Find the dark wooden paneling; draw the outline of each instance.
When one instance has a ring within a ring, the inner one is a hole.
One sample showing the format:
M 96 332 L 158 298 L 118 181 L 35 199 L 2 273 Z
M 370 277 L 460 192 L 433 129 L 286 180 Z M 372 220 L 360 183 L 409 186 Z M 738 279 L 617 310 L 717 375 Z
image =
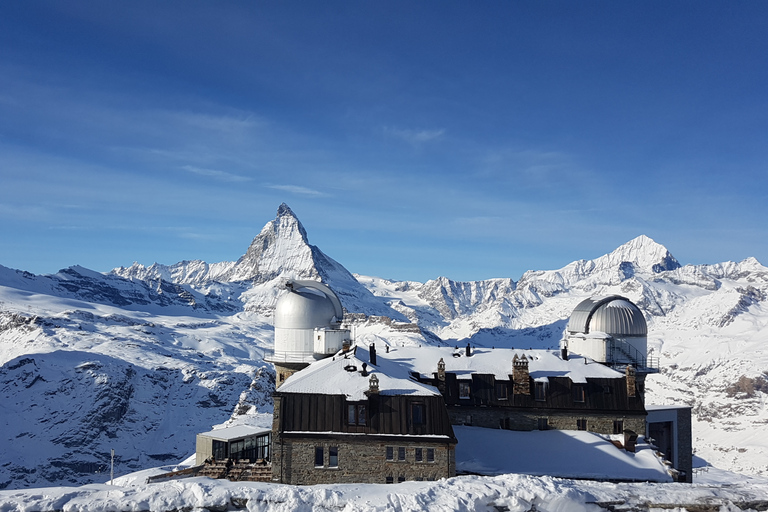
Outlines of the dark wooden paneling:
M 443 401 L 440 396 L 393 396 L 379 395 L 370 397 L 366 403 L 368 414 L 368 424 L 364 426 L 347 425 L 347 402 L 343 396 L 334 395 L 287 394 L 281 396 L 283 416 L 283 431 L 335 432 L 412 435 L 447 435 L 453 437 L 453 433 Z M 411 406 L 415 401 L 424 405 L 425 424 L 419 427 L 412 425 Z

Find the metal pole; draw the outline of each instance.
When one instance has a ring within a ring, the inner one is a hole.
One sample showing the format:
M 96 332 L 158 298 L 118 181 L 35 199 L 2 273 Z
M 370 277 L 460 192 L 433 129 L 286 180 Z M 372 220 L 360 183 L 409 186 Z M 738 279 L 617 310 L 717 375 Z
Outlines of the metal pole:
M 114 457 L 115 453 L 114 449 L 111 449 L 111 460 L 110 481 L 110 485 L 115 485 L 113 484 L 114 476 Z

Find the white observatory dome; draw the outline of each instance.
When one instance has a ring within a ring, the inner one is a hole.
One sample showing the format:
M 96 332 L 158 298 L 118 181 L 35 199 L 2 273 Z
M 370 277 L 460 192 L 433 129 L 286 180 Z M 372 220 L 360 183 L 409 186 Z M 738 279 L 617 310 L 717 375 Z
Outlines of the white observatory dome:
M 567 328 L 568 333 L 575 333 L 588 334 L 592 332 L 603 332 L 612 336 L 621 337 L 647 337 L 647 324 L 643 315 L 637 306 L 625 297 L 615 295 L 607 297 L 587 299 L 578 304 L 571 315 Z
M 317 327 L 330 327 L 333 322 L 341 319 L 335 319 L 335 311 L 334 304 L 326 295 L 311 291 L 307 287 L 297 291 L 293 290 L 283 296 L 278 300 L 275 311 L 274 324 L 275 328 L 296 329 L 313 329 Z
M 648 368 L 647 333 L 647 324 L 642 312 L 635 304 L 625 297 L 614 295 L 605 297 L 589 298 L 579 303 L 572 313 L 568 323 L 563 341 L 566 350 L 592 359 L 599 362 L 617 366 L 624 364 L 631 364 L 639 368 Z
M 343 309 L 337 295 L 326 285 L 321 282 L 290 280 L 285 284 L 289 291 L 280 297 L 276 305 L 274 316 L 275 338 L 274 355 L 269 359 L 275 362 L 299 363 L 310 362 L 336 352 L 342 348 L 343 341 L 349 338 L 349 331 L 340 327 L 343 316 Z

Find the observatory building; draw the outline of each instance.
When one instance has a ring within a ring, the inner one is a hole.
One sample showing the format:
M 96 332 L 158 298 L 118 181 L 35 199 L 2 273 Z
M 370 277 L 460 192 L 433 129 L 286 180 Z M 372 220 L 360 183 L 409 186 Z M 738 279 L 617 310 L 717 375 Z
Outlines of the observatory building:
M 289 292 L 280 297 L 276 305 L 274 317 L 275 337 L 274 352 L 265 359 L 275 365 L 277 386 L 294 373 L 306 367 L 313 362 L 331 356 L 341 350 L 345 343 L 350 344 L 350 330 L 340 328 L 343 317 L 343 308 L 337 295 L 327 286 L 321 282 L 309 280 L 288 280 L 285 285 Z
M 596 361 L 615 368 L 623 368 L 630 364 L 640 374 L 654 373 L 658 371 L 658 359 L 648 358 L 647 341 L 647 326 L 644 316 L 637 306 L 625 297 L 614 295 L 605 297 L 585 299 L 575 307 L 567 325 L 563 341 L 564 354 L 570 352 L 582 355 Z

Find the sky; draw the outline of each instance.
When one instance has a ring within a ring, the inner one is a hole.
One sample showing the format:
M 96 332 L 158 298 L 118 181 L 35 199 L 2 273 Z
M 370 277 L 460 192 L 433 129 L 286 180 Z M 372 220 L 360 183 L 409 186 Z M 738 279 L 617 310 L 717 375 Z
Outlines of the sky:
M 738 261 L 751 256 L 768 263 L 768 2 L 450 1 L 200 2 L 196 1 L 60 2 L 29 1 L 0 3 L 0 265 L 49 274 L 75 264 L 103 272 L 135 262 L 235 261 L 285 201 L 306 227 L 310 242 L 353 272 L 399 280 L 517 278 L 527 270 L 557 269 L 575 260 L 595 258 L 644 233 L 663 245 L 683 264 Z

